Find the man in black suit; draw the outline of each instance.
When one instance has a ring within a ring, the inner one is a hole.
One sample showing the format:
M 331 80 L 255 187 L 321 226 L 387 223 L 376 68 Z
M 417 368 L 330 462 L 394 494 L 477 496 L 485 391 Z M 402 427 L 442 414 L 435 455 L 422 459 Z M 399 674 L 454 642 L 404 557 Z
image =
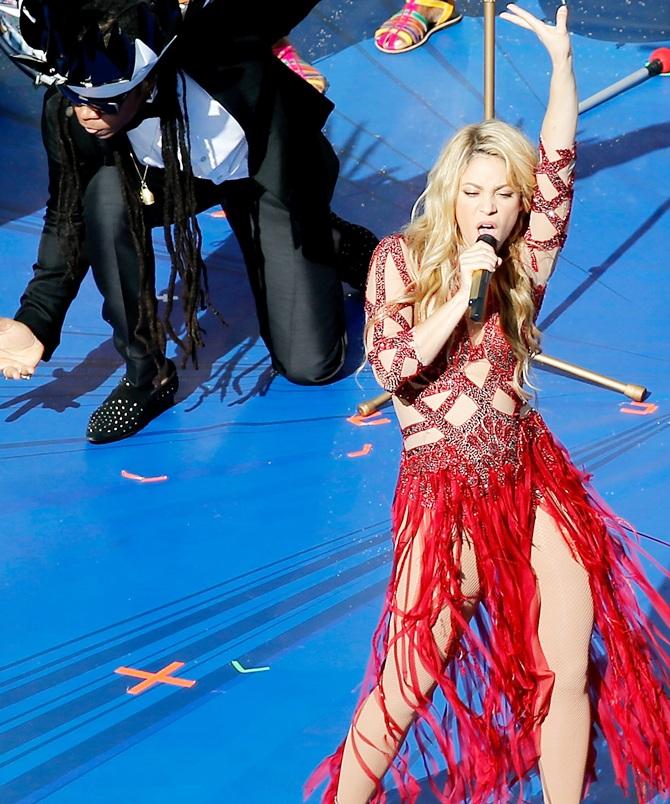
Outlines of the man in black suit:
M 49 163 L 49 200 L 34 278 L 28 285 L 14 320 L 0 319 L 0 365 L 6 377 L 30 376 L 40 359 L 48 359 L 58 344 L 64 316 L 89 265 L 104 299 L 103 316 L 113 327 L 115 345 L 126 361 L 126 376 L 90 419 L 86 437 L 95 444 L 131 436 L 172 403 L 178 384 L 174 364 L 165 358 L 166 330 L 192 358 L 201 341 L 196 312 L 209 302 L 196 211 L 221 203 L 241 247 L 255 299 L 260 327 L 276 370 L 296 383 L 321 383 L 336 375 L 344 359 L 345 337 L 341 280 L 361 289 L 376 238 L 369 231 L 337 219 L 329 209 L 338 170 L 337 159 L 321 130 L 333 105 L 274 58 L 270 47 L 314 6 L 317 0 L 296 0 L 261 5 L 220 0 L 191 0 L 183 19 L 176 0 L 23 0 L 20 29 L 28 44 L 47 55 L 39 68 L 49 73 L 56 86 L 45 94 L 42 127 Z M 163 225 L 172 266 L 167 298 L 179 286 L 186 328 L 178 333 L 170 323 L 171 301 L 164 320 L 157 320 L 151 227 Z

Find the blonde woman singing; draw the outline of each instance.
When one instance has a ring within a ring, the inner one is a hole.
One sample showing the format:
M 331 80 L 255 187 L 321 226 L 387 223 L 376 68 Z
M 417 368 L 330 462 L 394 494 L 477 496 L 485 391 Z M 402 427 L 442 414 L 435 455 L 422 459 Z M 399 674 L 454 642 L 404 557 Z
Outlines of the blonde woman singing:
M 528 402 L 524 389 L 530 357 L 540 344 L 535 318 L 566 233 L 572 195 L 577 102 L 566 6 L 559 7 L 553 26 L 512 4 L 501 17 L 534 33 L 547 50 L 553 66 L 548 106 L 542 126 L 539 155 L 519 131 L 497 120 L 466 127 L 448 143 L 430 174 L 427 187 L 404 234 L 385 238 L 374 253 L 368 284 L 366 346 L 376 378 L 391 393 L 405 443 L 393 510 L 394 558 L 391 579 L 362 696 L 344 744 L 319 767 L 308 784 L 307 793 L 326 781 L 322 801 L 355 804 L 385 801 L 382 780 L 388 770 L 403 802 L 415 802 L 420 791 L 416 775 L 427 776 L 435 801 L 489 803 L 524 797 L 524 782 L 539 769 L 545 803 L 577 804 L 594 769 L 593 722 L 608 741 L 617 780 L 624 789 L 631 778 L 639 800 L 670 792 L 670 662 L 659 633 L 638 606 L 634 589 L 642 590 L 663 620 L 670 624 L 670 609 L 640 571 L 635 545 L 616 516 L 602 504 Z M 467 309 L 475 270 L 491 272 L 486 311 L 480 323 L 473 323 Z M 493 237 L 497 250 L 479 238 Z

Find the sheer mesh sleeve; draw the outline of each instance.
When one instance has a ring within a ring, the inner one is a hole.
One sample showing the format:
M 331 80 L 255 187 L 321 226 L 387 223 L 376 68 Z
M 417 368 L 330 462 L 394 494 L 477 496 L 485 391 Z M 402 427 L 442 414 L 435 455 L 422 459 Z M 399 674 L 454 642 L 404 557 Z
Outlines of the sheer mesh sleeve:
M 405 383 L 415 377 L 425 368 L 416 354 L 413 333 L 413 310 L 411 304 L 394 304 L 393 301 L 405 295 L 411 282 L 407 268 L 405 251 L 402 238 L 396 234 L 381 240 L 372 257 L 365 300 L 366 320 L 372 323 L 367 332 L 366 345 L 369 361 L 376 379 L 383 388 L 391 393 L 397 393 Z
M 544 285 L 552 272 L 558 253 L 563 246 L 567 235 L 567 230 L 573 195 L 575 152 L 575 147 L 556 150 L 556 158 L 550 158 L 542 141 L 539 146 L 540 158 L 536 171 L 537 185 L 532 201 L 529 225 L 525 237 L 530 254 L 531 275 L 535 284 Z

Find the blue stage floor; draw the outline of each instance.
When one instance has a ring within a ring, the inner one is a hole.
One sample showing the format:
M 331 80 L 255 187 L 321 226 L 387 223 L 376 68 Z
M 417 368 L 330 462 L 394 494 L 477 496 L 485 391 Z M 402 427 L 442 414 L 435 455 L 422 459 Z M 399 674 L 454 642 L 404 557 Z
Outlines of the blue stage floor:
M 183 802 L 190 804 L 298 804 L 303 782 L 315 764 L 339 742 L 349 724 L 389 568 L 389 512 L 401 445 L 395 421 L 351 421 L 358 402 L 379 392 L 369 370 L 353 374 L 361 361 L 362 298 L 352 291 L 347 299 L 351 351 L 346 378 L 325 387 L 304 388 L 277 378 L 267 387 L 269 359 L 258 331 L 242 261 L 225 219 L 210 213 L 201 216 L 213 297 L 228 326 L 210 317 L 200 370 L 183 370 L 178 404 L 132 439 L 104 447 L 87 445 L 83 437 L 88 418 L 123 373 L 90 276 L 68 316 L 61 348 L 30 382 L 3 382 L 0 388 L 1 633 L 0 658 L 0 803 L 50 801 L 56 804 Z M 570 235 L 541 313 L 545 352 L 653 391 L 647 405 L 631 405 L 621 395 L 545 371 L 536 372 L 540 408 L 552 429 L 593 476 L 603 499 L 641 531 L 645 548 L 664 566 L 670 560 L 670 334 L 668 262 L 670 231 L 670 78 L 658 76 L 581 116 L 578 179 Z M 374 49 L 372 31 L 395 8 L 391 0 L 325 0 L 294 38 L 328 76 L 336 109 L 326 129 L 341 156 L 342 174 L 333 208 L 384 235 L 403 226 L 439 147 L 459 126 L 482 117 L 482 20 L 478 1 L 463 6 L 465 20 L 412 53 L 389 58 Z M 1 313 L 12 315 L 35 258 L 47 185 L 39 137 L 39 92 L 3 58 L 0 68 L 0 154 L 4 168 L 0 183 Z M 581 0 L 572 8 L 580 98 L 642 67 L 654 47 L 670 45 L 670 10 L 665 3 Z M 497 115 L 537 137 L 547 90 L 549 61 L 531 35 L 499 21 L 497 28 Z M 175 662 L 174 676 L 197 682 L 189 688 L 159 683 L 138 696 L 126 690 L 142 680 L 115 673 L 121 666 L 155 672 Z M 589 792 L 588 802 L 619 803 L 604 749 L 598 752 L 602 778 Z M 166 249 L 159 238 L 159 294 L 166 277 Z M 553 4 L 532 1 L 529 9 L 553 14 Z M 123 473 L 166 480 L 144 484 Z

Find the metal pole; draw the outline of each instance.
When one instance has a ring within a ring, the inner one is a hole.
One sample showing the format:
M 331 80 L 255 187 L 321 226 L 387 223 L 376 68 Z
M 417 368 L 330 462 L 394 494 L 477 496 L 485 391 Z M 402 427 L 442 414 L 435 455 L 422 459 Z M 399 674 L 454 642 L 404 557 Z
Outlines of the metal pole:
M 533 361 L 540 364 L 566 373 L 572 377 L 580 379 L 623 394 L 633 400 L 639 402 L 643 401 L 650 395 L 646 387 L 636 384 L 622 382 L 582 367 L 545 354 L 540 353 L 533 356 Z
M 628 76 L 605 88 L 599 91 L 580 102 L 578 108 L 579 114 L 589 110 L 613 97 L 661 72 L 662 66 L 660 61 L 656 60 L 653 64 L 654 68 L 650 69 L 651 65 L 639 69 Z
M 484 116 L 486 120 L 494 119 L 495 115 L 495 0 L 483 0 L 484 8 Z
M 361 403 L 357 406 L 357 410 L 360 415 L 364 417 L 368 416 L 375 412 L 393 398 L 389 392 L 383 392 L 378 395 Z
M 533 356 L 533 362 L 564 372 L 570 376 L 620 393 L 637 402 L 644 401 L 650 393 L 646 387 L 638 384 L 622 382 L 582 367 L 545 354 L 539 353 Z M 359 404 L 357 409 L 360 415 L 369 416 L 389 401 L 393 397 L 390 393 L 384 392 Z

